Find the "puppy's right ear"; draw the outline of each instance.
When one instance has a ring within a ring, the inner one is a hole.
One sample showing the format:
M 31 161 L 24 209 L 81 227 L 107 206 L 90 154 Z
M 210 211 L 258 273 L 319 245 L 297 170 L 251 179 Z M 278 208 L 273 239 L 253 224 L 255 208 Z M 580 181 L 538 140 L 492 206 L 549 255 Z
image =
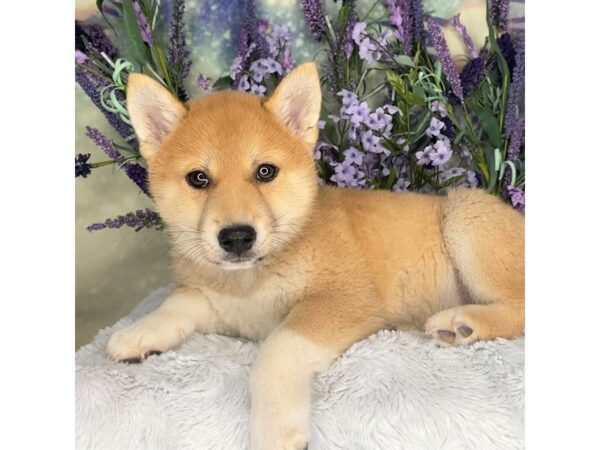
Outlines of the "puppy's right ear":
M 131 73 L 128 78 L 127 93 L 127 107 L 133 127 L 140 143 L 140 152 L 144 159 L 149 162 L 153 157 L 157 149 L 167 136 L 183 118 L 187 112 L 186 107 L 177 99 L 161 84 L 148 76 L 137 73 Z

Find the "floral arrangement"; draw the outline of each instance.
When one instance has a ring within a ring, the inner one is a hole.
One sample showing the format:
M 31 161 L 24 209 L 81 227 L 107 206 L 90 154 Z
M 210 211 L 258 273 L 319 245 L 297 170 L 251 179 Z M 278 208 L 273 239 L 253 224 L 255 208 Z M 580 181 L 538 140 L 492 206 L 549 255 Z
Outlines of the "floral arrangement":
M 326 15 L 320 0 L 302 0 L 300 6 L 311 36 L 322 45 L 320 61 L 324 98 L 320 139 L 314 152 L 321 183 L 344 187 L 440 193 L 453 186 L 481 187 L 503 198 L 524 214 L 524 187 L 525 183 L 523 94 L 524 90 L 524 37 L 512 35 L 508 29 L 508 0 L 491 0 L 488 5 L 487 18 L 489 35 L 483 48 L 476 48 L 458 15 L 446 21 L 424 14 L 421 0 L 377 0 L 365 16 L 359 17 L 354 0 L 344 0 L 339 3 L 336 17 Z M 111 31 L 115 22 L 119 24 L 122 45 L 117 48 L 99 24 L 76 23 L 76 81 L 127 145 L 118 145 L 92 127 L 86 127 L 86 134 L 109 158 L 105 161 L 91 162 L 89 153 L 75 156 L 75 177 L 86 177 L 99 167 L 112 165 L 119 168 L 148 196 L 147 174 L 127 112 L 125 96 L 128 73 L 139 71 L 153 76 L 182 101 L 189 100 L 185 87 L 190 72 L 191 64 L 184 26 L 185 5 L 183 0 L 173 0 L 170 21 L 165 23 L 158 0 L 99 0 L 97 4 Z M 246 0 L 237 53 L 225 75 L 215 81 L 200 73 L 194 78 L 197 86 L 208 92 L 230 88 L 267 96 L 295 65 L 291 49 L 292 37 L 287 25 L 272 25 L 257 17 L 254 0 Z M 87 227 L 90 231 L 128 226 L 137 230 L 163 227 L 158 213 L 147 208 Z M 461 36 L 469 52 L 460 73 L 450 54 L 442 29 L 445 25 L 454 27 Z M 168 40 L 164 44 L 159 36 L 166 33 L 168 25 Z

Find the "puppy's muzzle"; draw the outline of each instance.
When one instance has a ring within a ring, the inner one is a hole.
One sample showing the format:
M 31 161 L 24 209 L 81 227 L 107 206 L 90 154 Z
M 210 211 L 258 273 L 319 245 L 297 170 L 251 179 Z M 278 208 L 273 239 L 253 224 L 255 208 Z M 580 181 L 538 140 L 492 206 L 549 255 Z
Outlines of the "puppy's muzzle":
M 218 237 L 219 245 L 226 251 L 241 256 L 243 252 L 250 250 L 256 241 L 256 231 L 252 226 L 246 225 L 234 225 L 229 227 L 224 228 L 219 232 Z

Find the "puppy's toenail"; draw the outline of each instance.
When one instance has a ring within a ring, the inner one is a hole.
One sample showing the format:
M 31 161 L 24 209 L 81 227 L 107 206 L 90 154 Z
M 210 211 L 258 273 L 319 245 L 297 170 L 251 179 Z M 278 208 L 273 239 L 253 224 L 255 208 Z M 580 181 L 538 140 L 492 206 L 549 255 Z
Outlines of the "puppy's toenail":
M 447 330 L 438 330 L 437 332 L 438 338 L 450 344 L 454 342 L 456 336 L 454 332 Z
M 150 356 L 157 355 L 161 355 L 162 353 L 162 352 L 157 350 L 153 350 L 148 352 L 144 355 L 144 358 L 148 358 Z
M 142 360 L 141 358 L 137 358 L 133 357 L 135 358 L 129 358 L 121 360 L 118 362 L 129 364 L 138 364 L 142 362 Z
M 469 337 L 472 333 L 473 331 L 470 327 L 466 326 L 460 326 L 458 329 L 459 332 L 463 338 Z

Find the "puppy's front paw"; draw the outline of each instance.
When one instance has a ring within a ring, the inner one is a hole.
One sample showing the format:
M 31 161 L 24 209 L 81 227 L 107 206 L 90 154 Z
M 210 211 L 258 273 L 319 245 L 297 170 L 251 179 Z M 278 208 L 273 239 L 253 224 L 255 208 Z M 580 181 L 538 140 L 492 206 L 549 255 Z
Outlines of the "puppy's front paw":
M 289 429 L 269 430 L 265 432 L 260 436 L 253 435 L 252 450 L 306 450 L 308 447 L 308 433 L 299 429 L 291 428 Z
M 461 314 L 454 310 L 450 309 L 439 312 L 428 319 L 425 326 L 425 332 L 435 340 L 438 345 L 446 347 L 451 346 L 468 344 L 478 339 L 478 335 L 473 325 L 468 322 Z
M 120 362 L 131 363 L 138 363 L 152 355 L 157 355 L 169 349 L 178 345 L 192 331 L 186 329 L 182 326 L 174 321 L 168 316 L 157 315 L 155 316 L 148 316 L 117 332 L 110 339 L 107 348 L 107 352 L 109 359 Z

